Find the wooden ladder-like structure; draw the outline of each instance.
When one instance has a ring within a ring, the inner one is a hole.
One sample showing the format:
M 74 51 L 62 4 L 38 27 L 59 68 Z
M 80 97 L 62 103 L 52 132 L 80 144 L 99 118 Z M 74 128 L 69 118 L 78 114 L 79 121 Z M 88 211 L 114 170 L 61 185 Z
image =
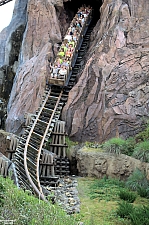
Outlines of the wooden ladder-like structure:
M 66 152 L 65 148 L 67 147 L 64 140 L 64 133 L 65 135 L 64 127 L 60 125 L 58 121 L 59 121 L 62 109 L 67 100 L 69 92 L 76 82 L 76 77 L 78 73 L 82 66 L 81 61 L 86 53 L 88 46 L 90 36 L 92 31 L 91 27 L 87 28 L 89 24 L 87 24 L 83 39 L 80 44 L 80 48 L 78 52 L 76 62 L 72 69 L 72 73 L 68 83 L 67 87 L 63 87 L 52 85 L 46 90 L 43 99 L 42 103 L 38 110 L 36 114 L 32 116 L 32 122 L 27 126 L 23 135 L 20 139 L 17 147 L 15 152 L 13 160 L 15 164 L 18 181 L 18 186 L 29 190 L 34 193 L 43 200 L 46 200 L 43 190 L 44 190 L 43 186 L 48 182 L 56 184 L 58 176 L 64 176 L 69 174 L 69 164 L 68 160 L 66 156 Z M 48 154 L 45 150 L 48 143 L 50 147 Z M 56 166 L 55 163 L 55 156 L 53 155 L 57 155 Z

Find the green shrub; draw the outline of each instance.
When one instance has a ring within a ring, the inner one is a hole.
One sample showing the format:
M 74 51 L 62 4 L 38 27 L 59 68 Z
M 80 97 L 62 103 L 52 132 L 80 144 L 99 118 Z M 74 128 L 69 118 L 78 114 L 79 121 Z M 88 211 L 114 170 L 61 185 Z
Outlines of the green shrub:
M 2 207 L 4 203 L 4 200 L 5 188 L 3 184 L 4 183 L 0 183 L 0 207 Z
M 130 212 L 130 216 L 131 224 L 134 225 L 149 225 L 149 206 L 141 206 L 143 207 L 138 207 L 134 208 L 134 210 Z
M 121 199 L 130 203 L 133 203 L 135 200 L 137 196 L 135 193 L 131 192 L 128 190 L 122 189 L 121 191 L 120 189 L 119 196 Z
M 147 162 L 148 164 L 149 160 L 149 141 L 143 141 L 145 142 L 138 143 L 134 149 L 133 156 L 134 157 L 137 159 L 141 160 L 143 162 Z
M 137 191 L 138 195 L 140 195 L 140 197 L 147 198 L 149 198 L 149 188 L 139 187 L 138 186 Z
M 125 140 L 124 140 L 120 138 L 113 138 L 109 140 L 103 144 L 103 149 L 108 152 L 118 154 L 122 153 L 125 149 Z
M 138 169 L 136 169 L 129 177 L 126 182 L 126 187 L 127 187 L 132 190 L 135 191 L 139 190 L 137 189 L 141 187 L 142 187 L 146 189 L 148 189 L 149 182 L 148 181 L 146 178 L 145 174 L 141 171 Z
M 28 195 L 28 192 L 22 190 L 17 188 L 10 179 L 5 179 L 1 177 L 0 178 L 0 183 L 4 186 L 5 190 L 4 197 L 3 207 L 1 207 L 0 220 L 14 220 L 15 224 L 22 225 L 27 225 L 25 224 L 32 225 L 64 225 L 76 225 L 77 223 L 74 217 L 72 216 L 67 215 L 58 205 L 54 205 L 47 201 L 47 202 L 38 199 L 33 196 Z
M 127 155 L 130 156 L 133 154 L 135 146 L 136 146 L 136 140 L 134 138 L 130 137 L 131 138 L 126 139 L 125 143 L 125 147 L 123 151 L 122 152 L 122 153 Z
M 125 218 L 129 219 L 130 217 L 130 213 L 132 213 L 134 209 L 133 205 L 130 204 L 130 203 L 123 201 L 121 202 L 119 202 L 118 205 L 119 208 L 116 210 L 117 215 L 121 217 L 121 218 Z
M 149 140 L 149 121 L 146 125 L 147 127 L 141 132 L 135 136 L 136 141 L 139 142 L 147 140 Z

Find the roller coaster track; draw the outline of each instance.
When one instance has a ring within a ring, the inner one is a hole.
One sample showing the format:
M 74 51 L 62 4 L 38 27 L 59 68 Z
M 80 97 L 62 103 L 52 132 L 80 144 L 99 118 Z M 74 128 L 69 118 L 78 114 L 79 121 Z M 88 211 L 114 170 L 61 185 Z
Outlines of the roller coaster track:
M 90 25 L 85 33 L 82 43 L 77 56 L 76 62 L 72 69 L 72 73 L 66 88 L 52 85 L 45 91 L 45 96 L 43 97 L 43 101 L 36 115 L 33 115 L 33 118 L 31 124 L 27 126 L 24 133 L 22 137 L 20 137 L 19 143 L 15 153 L 13 161 L 14 161 L 16 167 L 16 171 L 18 180 L 18 186 L 29 190 L 37 195 L 41 200 L 46 200 L 43 191 L 40 180 L 40 164 L 43 152 L 44 149 L 53 131 L 54 127 L 56 123 L 60 117 L 62 109 L 67 100 L 69 92 L 76 82 L 77 73 L 82 69 L 82 60 L 87 51 L 89 40 L 92 30 L 94 26 Z
M 13 0 L 0 0 L 0 6 L 1 6 L 10 2 L 11 1 Z

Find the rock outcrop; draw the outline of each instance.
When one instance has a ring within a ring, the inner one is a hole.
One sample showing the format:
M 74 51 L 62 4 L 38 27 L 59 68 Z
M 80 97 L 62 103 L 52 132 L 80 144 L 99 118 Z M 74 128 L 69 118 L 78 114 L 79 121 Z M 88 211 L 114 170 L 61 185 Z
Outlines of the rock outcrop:
M 68 24 L 66 21 L 66 17 L 63 5 L 63 1 L 53 1 L 51 0 L 41 1 L 32 0 L 28 2 L 26 11 L 27 15 L 27 22 L 25 31 L 23 37 L 19 59 L 18 63 L 19 65 L 17 69 L 15 78 L 8 105 L 8 115 L 6 123 L 6 131 L 18 134 L 21 132 L 25 113 L 34 113 L 38 108 L 42 98 L 46 83 L 47 75 L 46 71 L 48 59 L 53 60 L 57 51 L 58 43 L 62 41 L 62 34 L 67 31 Z
M 26 11 L 27 1 L 29 0 L 20 1 L 22 0 L 16 0 L 12 19 L 8 27 L 4 29 L 3 30 L 0 34 L 0 99 L 2 107 L 1 106 L 0 113 L 0 118 L 1 120 L 0 127 L 4 129 L 4 121 L 6 118 L 6 111 L 7 105 L 11 91 L 14 79 L 18 65 L 18 59 L 22 42 L 23 35 L 26 24 Z
M 148 80 L 149 70 L 149 16 L 148 12 L 149 8 L 149 2 L 145 0 L 138 1 L 134 0 L 114 0 L 104 0 L 100 10 L 101 16 L 93 32 L 90 47 L 88 51 L 86 65 L 83 72 L 74 88 L 71 90 L 67 104 L 64 109 L 63 113 L 63 117 L 67 122 L 67 131 L 73 140 L 85 141 L 86 140 L 102 142 L 112 137 L 119 136 L 125 138 L 135 135 L 141 128 L 143 121 L 143 119 L 148 118 L 149 104 L 149 84 Z
M 126 155 L 121 154 L 119 155 L 106 153 L 102 152 L 99 150 L 93 150 L 95 149 L 90 150 L 85 147 L 84 147 L 78 151 L 77 150 L 76 155 L 78 174 L 82 176 L 88 176 L 93 177 L 102 178 L 105 176 L 114 178 L 118 178 L 124 180 L 126 180 L 132 173 L 136 169 L 138 169 L 146 173 L 147 179 L 149 179 L 149 163 L 145 163 L 141 161 Z

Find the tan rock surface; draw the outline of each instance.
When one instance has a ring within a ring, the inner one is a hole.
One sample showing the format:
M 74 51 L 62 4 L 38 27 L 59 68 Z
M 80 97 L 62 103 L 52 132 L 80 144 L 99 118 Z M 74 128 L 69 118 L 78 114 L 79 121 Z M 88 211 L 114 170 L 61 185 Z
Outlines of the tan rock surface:
M 85 147 L 77 151 L 76 155 L 77 163 L 77 167 L 79 175 L 83 176 L 87 176 L 101 178 L 105 176 L 111 177 L 114 178 L 124 179 L 124 180 L 129 177 L 136 168 L 137 168 L 146 173 L 147 175 L 147 179 L 149 179 L 149 164 L 147 163 L 142 162 L 136 159 L 122 154 L 118 155 L 100 152 L 101 151 L 95 150 L 89 151 Z

